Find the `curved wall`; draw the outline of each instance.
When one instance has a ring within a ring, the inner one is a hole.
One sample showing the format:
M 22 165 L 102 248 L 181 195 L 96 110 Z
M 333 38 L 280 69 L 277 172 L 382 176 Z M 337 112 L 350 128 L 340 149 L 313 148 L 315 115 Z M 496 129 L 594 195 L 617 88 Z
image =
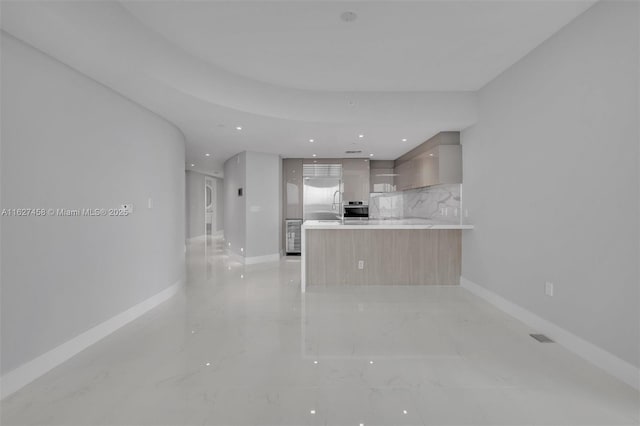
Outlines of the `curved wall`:
M 184 137 L 178 129 L 163 119 L 63 64 L 2 32 L 1 37 L 2 65 L 1 208 L 52 208 L 57 209 L 116 208 L 125 203 L 133 204 L 133 214 L 127 217 L 1 217 L 1 372 L 5 374 L 180 282 L 184 276 Z M 147 208 L 150 197 L 154 208 Z

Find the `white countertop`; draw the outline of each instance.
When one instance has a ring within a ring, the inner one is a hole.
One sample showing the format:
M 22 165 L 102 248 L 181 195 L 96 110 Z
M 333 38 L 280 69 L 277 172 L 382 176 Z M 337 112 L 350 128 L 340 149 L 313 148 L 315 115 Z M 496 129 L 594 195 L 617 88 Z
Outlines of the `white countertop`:
M 376 220 L 356 220 L 334 221 L 324 221 L 308 220 L 303 223 L 302 229 L 473 229 L 474 225 L 450 223 L 431 220 L 412 218 L 414 219 L 398 219 Z

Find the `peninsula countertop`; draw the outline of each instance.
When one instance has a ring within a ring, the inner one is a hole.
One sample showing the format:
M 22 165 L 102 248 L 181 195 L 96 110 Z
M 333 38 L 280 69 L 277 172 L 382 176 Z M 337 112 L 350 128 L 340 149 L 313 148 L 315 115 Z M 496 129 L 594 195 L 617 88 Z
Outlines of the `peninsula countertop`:
M 364 220 L 354 219 L 338 221 L 326 221 L 308 220 L 303 223 L 302 229 L 390 229 L 474 229 L 473 225 L 423 219 L 415 218 L 409 218 L 405 219 L 376 219 Z

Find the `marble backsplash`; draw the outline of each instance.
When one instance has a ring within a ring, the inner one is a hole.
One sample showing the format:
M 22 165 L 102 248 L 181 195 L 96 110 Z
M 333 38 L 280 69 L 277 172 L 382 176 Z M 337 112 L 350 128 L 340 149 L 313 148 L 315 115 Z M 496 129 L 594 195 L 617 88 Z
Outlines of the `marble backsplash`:
M 419 218 L 459 223 L 462 209 L 461 192 L 461 184 L 446 184 L 393 193 L 370 193 L 369 208 L 369 218 L 374 219 Z

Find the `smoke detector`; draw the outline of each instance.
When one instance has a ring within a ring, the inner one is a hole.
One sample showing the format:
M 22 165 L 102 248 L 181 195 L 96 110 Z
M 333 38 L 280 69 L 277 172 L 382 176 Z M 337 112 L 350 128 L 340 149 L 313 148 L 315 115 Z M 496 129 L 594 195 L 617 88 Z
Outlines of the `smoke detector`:
M 357 15 L 355 12 L 349 11 L 345 11 L 340 15 L 340 19 L 344 22 L 345 22 L 349 23 L 354 21 L 357 19 Z

